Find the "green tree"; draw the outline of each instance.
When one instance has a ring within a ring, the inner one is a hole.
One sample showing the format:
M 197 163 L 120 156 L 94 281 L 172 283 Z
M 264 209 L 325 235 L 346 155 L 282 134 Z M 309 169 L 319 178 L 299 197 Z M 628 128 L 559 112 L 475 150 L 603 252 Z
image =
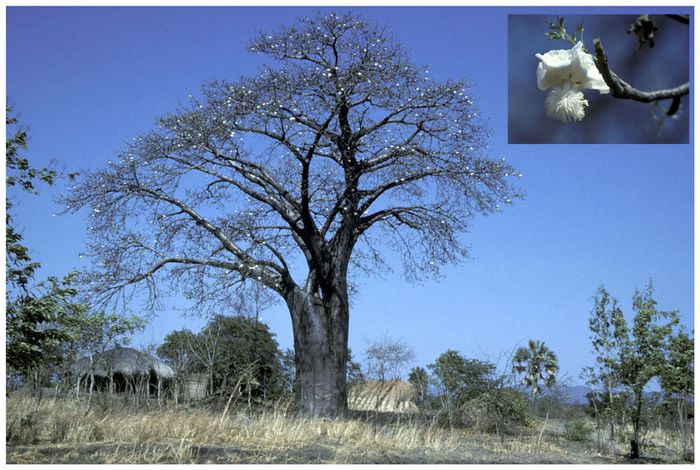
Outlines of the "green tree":
M 40 263 L 32 260 L 28 248 L 22 242 L 22 234 L 14 227 L 12 192 L 16 188 L 33 195 L 38 194 L 37 183 L 53 184 L 58 175 L 54 169 L 33 167 L 28 159 L 21 153 L 27 150 L 28 133 L 19 124 L 11 109 L 7 106 L 6 111 L 6 332 L 6 357 L 7 373 L 19 372 L 26 380 L 33 376 L 35 388 L 41 392 L 42 375 L 50 364 L 56 371 L 68 358 L 62 350 L 66 343 L 75 340 L 79 332 L 75 321 L 87 308 L 77 301 L 78 293 L 75 286 L 76 274 L 72 273 L 62 279 L 51 277 L 42 282 L 32 283 Z M 71 180 L 76 174 L 68 174 Z M 37 406 L 41 397 L 38 393 Z
M 175 394 L 176 398 L 180 395 L 180 390 L 184 390 L 185 383 L 189 374 L 196 371 L 196 359 L 192 351 L 192 345 L 194 342 L 195 334 L 188 329 L 183 329 L 170 332 L 165 337 L 162 344 L 157 347 L 156 354 L 168 364 L 171 366 L 176 376 L 176 384 L 178 388 Z
M 416 402 L 419 406 L 428 398 L 429 386 L 429 376 L 426 370 L 422 367 L 415 367 L 411 369 L 408 378 L 408 382 L 411 383 L 414 389 Z
M 679 428 L 682 438 L 682 456 L 687 459 L 689 455 L 688 445 L 690 426 L 688 415 L 688 405 L 694 397 L 694 338 L 681 328 L 679 332 L 670 339 L 668 347 L 668 356 L 666 366 L 661 373 L 661 385 L 667 400 L 675 402 Z
M 644 388 L 655 378 L 665 380 L 667 385 L 672 388 L 676 385 L 669 364 L 672 358 L 680 363 L 687 359 L 676 353 L 671 353 L 672 348 L 682 347 L 687 339 L 682 336 L 675 339 L 675 347 L 673 334 L 679 321 L 677 311 L 659 311 L 653 295 L 653 285 L 650 280 L 643 290 L 636 290 L 633 296 L 632 305 L 635 315 L 630 325 L 620 311 L 616 308 L 610 318 L 614 343 L 609 361 L 612 366 L 612 372 L 621 385 L 630 393 L 626 405 L 632 427 L 632 435 L 630 441 L 630 458 L 637 459 L 640 455 L 643 432 L 648 420 L 648 412 L 645 408 Z M 678 385 L 683 381 L 681 373 Z
M 52 186 L 57 175 L 56 171 L 48 168 L 33 168 L 26 157 L 21 156 L 20 152 L 27 149 L 27 131 L 19 127 L 17 118 L 13 116 L 11 108 L 6 107 L 6 170 L 6 184 L 7 194 L 10 195 L 10 188 L 17 187 L 31 194 L 38 194 L 35 184 L 38 180 Z M 36 270 L 40 267 L 40 263 L 32 261 L 28 248 L 21 243 L 22 235 L 14 228 L 11 212 L 13 208 L 12 200 L 6 196 L 6 272 L 8 288 L 6 292 L 6 300 L 10 299 L 11 287 L 26 290 Z
M 156 129 L 137 138 L 114 163 L 87 176 L 66 201 L 71 210 L 91 206 L 94 243 L 89 247 L 96 262 L 96 293 L 109 297 L 124 289 L 143 289 L 138 283 L 147 283 L 155 294 L 172 286 L 211 310 L 213 303 L 226 304 L 247 279 L 262 284 L 289 308 L 293 332 L 300 408 L 310 415 L 337 416 L 347 410 L 346 371 L 350 312 L 348 275 L 352 267 L 363 273 L 378 272 L 386 262 L 385 249 L 397 249 L 409 280 L 438 275 L 440 266 L 464 260 L 469 252 L 461 236 L 474 216 L 492 214 L 520 196 L 511 183 L 518 173 L 504 160 L 486 158 L 487 132 L 463 81 L 436 81 L 413 63 L 405 49 L 385 29 L 351 14 L 328 14 L 302 19 L 275 32 L 261 33 L 249 45 L 249 50 L 270 60 L 259 76 L 233 82 L 221 80 L 205 85 L 202 98 L 159 120 Z M 291 263 L 299 258 L 305 260 L 302 272 Z M 158 282 L 167 271 L 167 282 Z
M 589 319 L 590 340 L 592 344 L 596 362 L 595 366 L 585 368 L 583 374 L 587 379 L 587 384 L 595 388 L 603 387 L 603 392 L 592 392 L 589 402 L 590 409 L 598 424 L 599 432 L 606 423 L 609 428 L 609 440 L 614 442 L 615 432 L 615 421 L 624 403 L 616 394 L 615 390 L 619 388 L 619 379 L 617 375 L 616 361 L 620 348 L 621 338 L 615 333 L 625 331 L 621 326 L 625 320 L 621 309 L 616 299 L 612 298 L 605 288 L 601 286 L 596 291 L 594 298 L 594 308 Z
M 280 365 L 281 353 L 273 334 L 269 329 L 267 325 L 254 319 L 241 316 L 233 316 L 215 315 L 198 336 L 203 337 L 215 335 L 219 338 L 218 349 L 213 366 L 213 371 L 216 378 L 221 387 L 222 393 L 226 393 L 228 389 L 238 383 L 241 390 L 244 390 L 248 398 L 258 397 L 262 399 L 273 398 L 282 393 L 282 373 Z
M 495 431 L 497 435 L 502 437 L 507 433 L 520 428 L 529 424 L 531 419 L 530 407 L 526 399 L 521 392 L 515 389 L 504 385 L 502 381 L 497 381 L 492 386 L 487 388 L 484 393 L 477 397 L 476 403 L 483 407 L 486 412 L 483 425 L 489 430 Z
M 661 376 L 666 366 L 666 353 L 674 326 L 678 323 L 678 317 L 676 312 L 668 311 L 659 311 L 656 307 L 656 302 L 653 297 L 653 285 L 650 281 L 643 291 L 637 290 L 634 295 L 632 303 L 635 315 L 631 328 L 622 325 L 618 327 L 616 334 L 621 338 L 620 359 L 617 366 L 621 384 L 629 388 L 632 393 L 631 422 L 633 429 L 633 435 L 631 440 L 630 457 L 634 459 L 638 458 L 640 453 L 642 430 L 646 423 L 646 417 L 644 413 L 644 388 L 653 378 Z
M 495 365 L 487 362 L 466 358 L 456 351 L 449 350 L 439 356 L 434 363 L 427 365 L 435 377 L 440 390 L 443 406 L 447 413 L 450 426 L 454 424 L 454 412 L 467 401 L 478 396 L 490 387 L 495 369 Z
M 81 331 L 79 320 L 87 310 L 84 305 L 76 301 L 78 293 L 74 285 L 75 272 L 61 280 L 51 277 L 27 290 L 6 305 L 6 362 L 8 374 L 17 371 L 28 381 L 32 380 L 36 391 L 41 392 L 42 381 L 48 366 L 57 371 L 65 362 L 72 358 L 66 353 L 66 345 L 77 341 Z M 40 402 L 41 397 L 40 393 L 36 396 Z
M 6 112 L 6 253 L 6 343 L 8 372 L 15 370 L 25 374 L 43 363 L 45 349 L 65 338 L 57 325 L 57 316 L 51 308 L 74 296 L 70 290 L 66 291 L 66 285 L 57 279 L 50 279 L 46 282 L 35 287 L 34 292 L 30 292 L 30 282 L 41 263 L 32 261 L 27 247 L 22 244 L 22 234 L 13 227 L 11 188 L 17 187 L 31 194 L 38 194 L 35 184 L 38 180 L 49 184 L 53 184 L 56 173 L 48 169 L 37 169 L 31 166 L 28 159 L 22 156 L 20 152 L 27 149 L 27 132 L 19 127 L 17 118 L 13 116 L 11 108 L 7 107 Z
M 559 369 L 557 357 L 542 341 L 536 340 L 528 340 L 528 347 L 519 347 L 516 351 L 513 357 L 513 371 L 522 375 L 522 384 L 529 388 L 533 402 L 536 402 L 537 396 L 542 392 L 543 388 L 553 385 L 556 381 L 556 375 Z

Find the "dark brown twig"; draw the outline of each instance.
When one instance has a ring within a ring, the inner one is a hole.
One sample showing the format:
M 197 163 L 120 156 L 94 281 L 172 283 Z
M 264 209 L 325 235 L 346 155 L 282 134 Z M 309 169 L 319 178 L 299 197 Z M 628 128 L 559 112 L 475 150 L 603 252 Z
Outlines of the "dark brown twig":
M 666 15 L 669 18 L 684 24 L 688 25 L 689 23 L 689 15 L 669 14 Z
M 667 111 L 666 114 L 668 116 L 672 116 L 677 112 L 680 107 L 680 103 L 681 101 L 680 97 L 674 97 L 671 105 Z
M 678 109 L 681 97 L 689 94 L 689 81 L 683 84 L 673 88 L 650 91 L 642 91 L 637 89 L 619 77 L 610 69 L 607 57 L 604 50 L 600 39 L 595 39 L 594 42 L 596 57 L 595 63 L 604 80 L 610 89 L 612 96 L 619 99 L 629 99 L 646 103 L 669 99 L 673 99 L 674 101 L 668 111 L 668 115 L 674 114 Z

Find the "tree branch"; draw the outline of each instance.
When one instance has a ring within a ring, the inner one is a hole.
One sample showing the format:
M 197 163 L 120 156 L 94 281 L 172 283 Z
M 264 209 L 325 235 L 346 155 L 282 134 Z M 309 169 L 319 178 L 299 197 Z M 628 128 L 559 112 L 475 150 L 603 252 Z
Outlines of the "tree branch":
M 689 81 L 674 88 L 664 89 L 652 91 L 642 91 L 635 88 L 615 74 L 610 68 L 609 63 L 600 39 L 594 39 L 596 58 L 595 63 L 604 80 L 610 89 L 613 97 L 621 99 L 628 99 L 646 103 L 669 99 L 675 99 L 674 103 L 667 114 L 672 115 L 679 107 L 675 104 L 675 100 L 679 99 L 683 96 L 689 94 Z
M 664 15 L 669 18 L 679 22 L 683 24 L 689 25 L 689 15 L 671 14 Z
M 222 230 L 215 226 L 188 206 L 183 202 L 175 198 L 147 188 L 139 187 L 131 187 L 132 191 L 137 192 L 168 203 L 178 207 L 192 219 L 197 225 L 201 226 L 217 238 L 221 243 L 224 248 L 242 262 L 241 266 L 232 264 L 227 268 L 237 271 L 243 275 L 253 275 L 261 280 L 268 285 L 273 286 L 277 285 L 276 279 L 278 275 L 279 279 L 285 280 L 289 275 L 288 271 L 284 268 L 271 261 L 259 260 L 254 259 L 243 250 L 232 242 L 223 234 Z M 276 276 L 264 270 L 261 266 L 265 266 L 277 272 Z M 139 277 L 140 280 L 147 276 Z M 205 263 L 195 263 L 198 264 L 207 264 Z

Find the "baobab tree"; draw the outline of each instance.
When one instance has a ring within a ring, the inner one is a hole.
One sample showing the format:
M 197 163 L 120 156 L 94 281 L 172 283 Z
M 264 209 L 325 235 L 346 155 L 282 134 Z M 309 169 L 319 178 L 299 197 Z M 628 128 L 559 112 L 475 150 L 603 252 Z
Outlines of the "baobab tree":
M 200 98 L 191 98 L 188 105 L 158 120 L 156 129 L 137 137 L 115 162 L 86 176 L 65 201 L 70 210 L 91 207 L 92 253 L 97 267 L 88 277 L 100 299 L 129 298 L 130 292 L 147 286 L 152 302 L 167 288 L 179 288 L 200 307 L 226 302 L 252 282 L 260 283 L 286 303 L 292 319 L 298 399 L 302 410 L 314 416 L 336 416 L 346 410 L 346 366 L 348 350 L 348 272 L 351 267 L 372 272 L 382 265 L 385 248 L 393 248 L 401 255 L 408 280 L 438 274 L 440 266 L 461 260 L 468 254 L 460 239 L 473 215 L 493 213 L 519 195 L 510 182 L 516 171 L 502 159 L 492 159 L 485 155 L 487 132 L 463 81 L 436 82 L 426 71 L 412 63 L 403 47 L 384 29 L 351 14 L 330 14 L 300 20 L 294 25 L 253 39 L 248 50 L 272 59 L 256 77 L 206 83 Z

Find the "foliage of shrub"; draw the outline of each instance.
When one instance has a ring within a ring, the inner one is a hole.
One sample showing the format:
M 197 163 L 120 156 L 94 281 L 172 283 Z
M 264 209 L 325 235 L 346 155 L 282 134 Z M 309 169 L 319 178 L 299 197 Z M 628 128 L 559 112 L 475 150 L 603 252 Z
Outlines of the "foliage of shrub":
M 530 408 L 526 399 L 519 391 L 511 388 L 495 388 L 484 392 L 477 398 L 470 401 L 463 407 L 462 420 L 463 424 L 474 426 L 482 430 L 502 434 L 511 434 L 516 432 L 521 428 L 529 426 L 532 418 Z
M 577 420 L 565 421 L 565 436 L 568 440 L 573 441 L 586 441 L 591 433 L 591 428 L 586 420 L 582 419 L 575 419 Z

